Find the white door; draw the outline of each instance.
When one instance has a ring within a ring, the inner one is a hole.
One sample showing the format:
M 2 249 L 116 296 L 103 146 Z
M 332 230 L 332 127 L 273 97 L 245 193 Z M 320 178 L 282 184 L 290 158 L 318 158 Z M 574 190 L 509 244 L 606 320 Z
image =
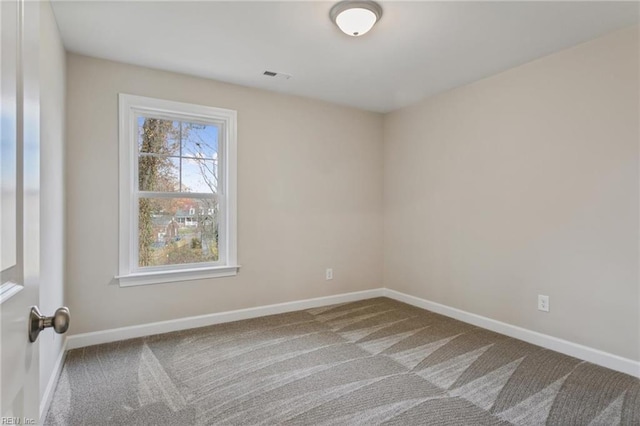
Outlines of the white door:
M 39 21 L 39 2 L 18 0 L 0 0 L 1 40 L 0 52 L 1 104 L 1 150 L 0 156 L 1 198 L 0 210 L 1 242 L 0 318 L 1 322 L 0 349 L 1 368 L 0 373 L 0 424 L 39 424 L 39 356 L 38 343 L 29 343 L 27 329 L 30 307 L 39 303 L 39 202 L 40 194 L 39 169 L 40 163 L 38 59 Z

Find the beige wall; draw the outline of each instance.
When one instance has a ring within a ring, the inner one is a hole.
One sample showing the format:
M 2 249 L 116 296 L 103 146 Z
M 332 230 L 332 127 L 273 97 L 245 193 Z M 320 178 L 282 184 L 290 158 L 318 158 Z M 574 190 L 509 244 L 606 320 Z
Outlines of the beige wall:
M 387 287 L 433 301 L 640 361 L 640 317 L 638 263 L 639 125 L 638 28 L 624 30 L 429 99 L 417 105 L 392 113 L 384 117 L 384 206 L 385 230 L 384 282 Z M 543 313 L 536 310 L 537 294 L 550 295 L 551 312 Z
M 44 314 L 51 316 L 56 309 L 64 304 L 64 234 L 65 214 L 64 161 L 65 71 L 65 53 L 50 4 L 48 1 L 40 3 L 40 101 L 41 165 L 40 176 L 41 182 L 40 215 L 41 223 L 40 258 L 41 274 L 39 307 Z M 63 336 L 48 331 L 40 334 L 38 341 L 40 346 L 40 394 L 41 400 L 54 370 L 54 365 L 62 350 Z
M 380 287 L 386 287 L 639 361 L 640 357 L 640 303 L 638 267 L 639 172 L 638 29 L 625 30 L 561 52 L 383 116 L 319 102 L 71 54 L 67 54 L 67 301 L 73 313 L 72 334 Z M 118 185 L 117 94 L 121 92 L 235 109 L 239 112 L 239 261 L 243 266 L 238 277 L 127 288 L 120 288 L 112 277 L 117 273 Z M 551 297 L 551 313 L 536 311 L 537 294 Z M 334 281 L 324 281 L 324 268 L 334 267 Z
M 71 330 L 73 334 L 375 288 L 382 286 L 382 120 L 380 115 L 320 102 L 186 76 L 68 54 L 67 61 L 67 280 L 67 300 L 73 316 Z M 238 110 L 238 258 L 242 267 L 237 277 L 122 288 L 113 279 L 118 270 L 118 161 L 117 96 L 119 92 Z M 334 280 L 324 281 L 326 267 L 334 267 Z

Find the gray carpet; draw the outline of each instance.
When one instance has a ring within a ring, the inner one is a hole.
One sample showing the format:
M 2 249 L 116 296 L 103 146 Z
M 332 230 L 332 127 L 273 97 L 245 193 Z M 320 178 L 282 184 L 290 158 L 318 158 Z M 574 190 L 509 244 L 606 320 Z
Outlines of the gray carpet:
M 46 419 L 47 425 L 188 425 L 219 424 L 242 425 L 275 424 L 342 425 L 541 425 L 640 425 L 640 380 L 632 377 L 383 297 L 369 300 L 266 317 L 78 349 L 69 352 Z

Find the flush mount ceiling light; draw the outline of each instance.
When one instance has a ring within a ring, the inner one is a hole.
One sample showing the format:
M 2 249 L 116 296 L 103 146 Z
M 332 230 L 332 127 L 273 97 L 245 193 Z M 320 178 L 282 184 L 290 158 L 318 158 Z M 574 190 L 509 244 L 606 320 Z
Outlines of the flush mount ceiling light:
M 368 32 L 382 16 L 382 10 L 381 6 L 373 1 L 367 0 L 346 0 L 338 3 L 333 6 L 330 11 L 330 18 L 344 33 L 350 36 L 360 36 Z

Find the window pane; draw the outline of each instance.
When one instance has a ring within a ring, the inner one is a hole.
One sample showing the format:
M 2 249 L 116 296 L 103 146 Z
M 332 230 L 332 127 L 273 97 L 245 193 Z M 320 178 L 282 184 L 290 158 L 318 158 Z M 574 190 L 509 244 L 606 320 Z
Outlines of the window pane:
M 218 185 L 218 141 L 220 126 L 213 124 L 203 124 L 191 122 L 144 117 L 138 117 L 138 141 L 140 152 L 138 156 L 139 173 L 138 178 L 138 188 L 142 191 L 216 193 Z
M 182 126 L 182 157 L 189 157 L 207 159 L 217 159 L 218 155 L 218 137 L 219 127 L 214 125 L 204 125 L 193 123 L 184 122 Z
M 175 199 L 153 198 L 139 198 L 138 232 L 138 246 L 139 250 L 138 261 L 139 267 L 144 267 L 209 262 L 214 262 L 218 260 L 218 221 L 219 215 L 217 202 L 213 199 L 205 199 L 183 198 Z
M 188 159 L 182 159 L 182 192 L 217 193 L 217 169 L 216 171 L 217 162 L 212 160 Z
M 180 155 L 180 122 L 146 117 L 138 117 L 137 121 L 138 129 L 138 144 L 140 153 L 147 153 L 165 155 Z
M 179 179 L 180 171 L 180 158 L 165 157 L 152 155 L 140 155 L 138 162 L 138 172 L 139 190 L 144 191 L 171 192 L 179 191 L 180 183 Z

